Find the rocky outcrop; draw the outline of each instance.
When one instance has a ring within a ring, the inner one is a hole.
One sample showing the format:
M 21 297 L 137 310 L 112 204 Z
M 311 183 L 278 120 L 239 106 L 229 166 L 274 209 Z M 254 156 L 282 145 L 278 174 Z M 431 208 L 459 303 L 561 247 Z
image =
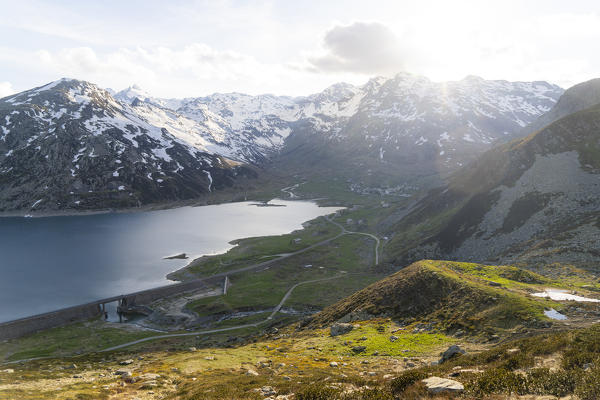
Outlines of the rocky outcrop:
M 422 381 L 425 385 L 429 393 L 436 394 L 445 392 L 456 393 L 462 392 L 464 390 L 464 386 L 460 382 L 453 380 L 434 376 L 423 380 Z
M 334 323 L 330 328 L 330 335 L 333 337 L 341 335 L 348 333 L 353 330 L 353 325 L 348 323 Z
M 440 364 L 445 362 L 455 357 L 462 355 L 466 353 L 466 351 L 459 346 L 457 345 L 452 345 L 445 351 L 441 354 L 441 357 L 439 361 Z

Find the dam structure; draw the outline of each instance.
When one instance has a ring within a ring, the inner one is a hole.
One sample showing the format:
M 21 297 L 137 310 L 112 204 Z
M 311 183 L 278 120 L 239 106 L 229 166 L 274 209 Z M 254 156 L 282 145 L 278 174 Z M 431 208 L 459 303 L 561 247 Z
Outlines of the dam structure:
M 176 283 L 126 294 L 114 296 L 49 312 L 0 323 L 0 340 L 14 339 L 43 330 L 100 317 L 104 315 L 106 304 L 118 302 L 118 309 L 119 314 L 133 311 L 137 312 L 150 309 L 144 305 L 149 304 L 156 300 L 200 289 L 205 289 L 222 284 L 222 276 L 216 275 L 208 278 Z

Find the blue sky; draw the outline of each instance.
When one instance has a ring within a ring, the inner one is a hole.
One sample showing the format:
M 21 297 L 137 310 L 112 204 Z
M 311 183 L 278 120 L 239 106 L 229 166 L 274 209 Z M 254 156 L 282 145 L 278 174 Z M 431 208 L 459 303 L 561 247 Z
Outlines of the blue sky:
M 390 75 L 402 71 L 425 75 L 434 80 L 456 80 L 471 74 L 490 79 L 525 80 L 547 80 L 565 87 L 597 76 L 600 69 L 600 14 L 594 1 L 381 1 L 336 0 L 324 1 L 155 1 L 151 0 L 105 1 L 0 1 L 0 96 L 27 89 L 65 76 L 86 80 L 117 90 L 136 83 L 154 95 L 164 97 L 196 96 L 229 91 L 302 95 L 316 92 L 333 83 L 343 81 L 359 84 L 376 75 Z

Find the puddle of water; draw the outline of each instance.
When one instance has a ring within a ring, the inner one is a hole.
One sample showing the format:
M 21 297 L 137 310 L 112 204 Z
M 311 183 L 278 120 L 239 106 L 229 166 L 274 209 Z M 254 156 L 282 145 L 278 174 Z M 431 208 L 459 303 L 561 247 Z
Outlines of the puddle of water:
M 544 313 L 546 316 L 552 319 L 557 320 L 567 320 L 567 318 L 566 316 L 551 308 L 550 310 L 545 310 Z
M 538 297 L 549 298 L 553 300 L 560 301 L 566 301 L 589 302 L 600 302 L 600 300 L 596 299 L 579 296 L 570 293 L 566 290 L 556 289 L 545 289 L 545 292 L 533 293 L 532 296 Z

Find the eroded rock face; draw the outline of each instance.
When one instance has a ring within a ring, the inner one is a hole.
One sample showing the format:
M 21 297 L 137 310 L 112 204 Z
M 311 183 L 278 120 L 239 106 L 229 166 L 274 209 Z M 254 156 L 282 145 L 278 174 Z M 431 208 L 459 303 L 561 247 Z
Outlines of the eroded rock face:
M 422 380 L 426 387 L 429 393 L 435 394 L 445 392 L 461 392 L 464 390 L 464 386 L 460 382 L 453 380 L 444 378 L 436 377 L 431 377 L 426 379 Z
M 330 328 L 330 335 L 333 337 L 341 335 L 348 333 L 353 330 L 353 325 L 348 323 L 334 323 Z

